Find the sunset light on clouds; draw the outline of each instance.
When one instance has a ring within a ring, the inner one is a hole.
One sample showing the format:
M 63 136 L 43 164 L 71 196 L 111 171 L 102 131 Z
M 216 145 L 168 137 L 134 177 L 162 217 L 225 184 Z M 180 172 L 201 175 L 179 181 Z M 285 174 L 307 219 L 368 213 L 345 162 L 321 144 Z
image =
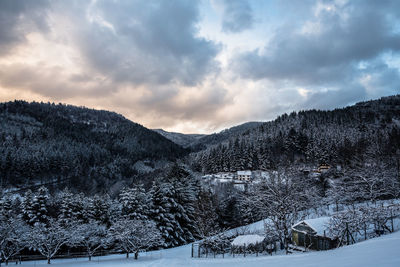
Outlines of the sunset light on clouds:
M 359 101 L 400 93 L 400 1 L 347 1 L 343 0 L 329 1 L 314 0 L 294 1 L 273 0 L 269 1 L 222 0 L 126 1 L 47 1 L 1 0 L 0 6 L 0 101 L 21 100 L 58 102 L 114 111 L 149 128 L 157 128 L 188 133 L 210 133 L 247 121 L 264 121 L 273 119 L 282 113 L 313 108 L 328 109 L 345 106 Z

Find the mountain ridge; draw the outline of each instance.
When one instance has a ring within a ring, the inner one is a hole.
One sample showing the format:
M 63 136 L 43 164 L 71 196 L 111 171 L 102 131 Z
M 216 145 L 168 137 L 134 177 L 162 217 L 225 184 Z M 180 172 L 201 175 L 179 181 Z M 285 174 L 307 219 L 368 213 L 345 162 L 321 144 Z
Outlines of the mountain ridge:
M 20 101 L 0 103 L 0 170 L 2 174 L 1 181 L 3 186 L 8 185 L 19 187 L 52 180 L 69 181 L 65 185 L 85 191 L 107 190 L 118 183 L 122 185 L 131 183 L 138 173 L 134 166 L 136 162 L 145 160 L 150 166 L 159 161 L 174 161 L 188 153 L 185 149 L 167 139 L 161 135 L 127 119 L 121 115 L 113 112 L 77 107 L 69 105 Z

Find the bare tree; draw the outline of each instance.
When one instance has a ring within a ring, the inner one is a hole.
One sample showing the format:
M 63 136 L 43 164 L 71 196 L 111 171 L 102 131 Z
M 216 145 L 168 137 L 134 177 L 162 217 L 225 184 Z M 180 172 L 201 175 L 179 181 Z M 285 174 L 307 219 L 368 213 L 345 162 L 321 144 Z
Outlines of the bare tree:
M 138 259 L 139 250 L 143 249 L 144 250 L 161 245 L 162 236 L 158 229 L 153 221 L 135 220 L 124 219 L 116 221 L 110 228 L 110 233 L 120 246 L 126 253 L 127 258 L 129 257 L 129 253 L 135 253 L 135 259 Z
M 88 255 L 89 261 L 90 261 L 95 252 L 99 249 L 108 247 L 112 240 L 112 237 L 108 233 L 107 228 L 103 225 L 99 224 L 95 222 L 90 222 L 90 223 L 79 225 L 77 229 L 78 243 L 83 246 L 84 246 Z
M 30 228 L 27 234 L 27 238 L 28 244 L 30 248 L 36 250 L 47 259 L 47 263 L 50 264 L 51 259 L 53 258 L 62 246 L 67 244 L 74 245 L 77 241 L 73 239 L 77 236 L 75 234 L 76 230 L 71 226 L 62 226 L 59 221 L 53 219 L 49 219 L 48 225 L 44 224 L 38 223 L 31 227 Z
M 0 221 L 0 259 L 4 260 L 7 266 L 10 258 L 11 258 L 20 252 L 24 247 L 26 243 L 26 236 L 27 226 L 22 220 L 14 218 L 8 218 L 10 219 Z
M 288 245 L 290 241 L 291 227 L 296 222 L 301 219 L 300 211 L 310 206 L 310 200 L 314 193 L 308 189 L 310 188 L 304 188 L 292 178 L 275 173 L 274 175 L 271 175 L 270 179 L 259 185 L 252 196 L 251 194 L 246 201 L 250 201 L 254 208 L 260 213 L 262 217 L 268 219 L 270 225 L 268 228 L 269 231 L 274 231 L 287 253 L 288 251 Z

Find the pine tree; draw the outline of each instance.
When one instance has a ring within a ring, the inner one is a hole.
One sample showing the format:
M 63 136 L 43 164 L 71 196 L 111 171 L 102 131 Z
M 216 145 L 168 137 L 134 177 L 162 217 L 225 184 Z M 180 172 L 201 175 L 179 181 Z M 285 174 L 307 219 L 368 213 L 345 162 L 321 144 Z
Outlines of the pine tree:
M 49 217 L 48 214 L 48 206 L 49 194 L 47 188 L 43 187 L 40 187 L 34 196 L 32 200 L 32 210 L 31 208 L 32 214 L 29 223 L 33 225 L 39 223 L 47 223 Z
M 23 220 L 31 225 L 33 225 L 32 221 L 34 216 L 33 211 L 33 198 L 34 196 L 31 190 L 29 190 L 25 192 L 23 200 L 21 204 L 22 214 L 21 216 Z
M 151 216 L 154 220 L 159 230 L 164 241 L 164 247 L 170 247 L 185 244 L 184 233 L 179 223 L 176 218 L 177 211 L 181 209 L 178 203 L 174 200 L 175 191 L 171 183 L 164 183 L 158 180 L 153 183 L 151 190 L 152 200 L 152 205 Z
M 86 210 L 87 217 L 89 221 L 96 221 L 102 224 L 110 226 L 113 216 L 112 212 L 114 207 L 112 201 L 108 195 L 102 196 L 96 195 L 92 198 L 88 199 L 87 208 L 86 206 L 87 212 Z
M 218 217 L 216 207 L 216 197 L 209 191 L 201 190 L 198 195 L 195 209 L 196 213 L 196 224 L 199 230 L 200 236 L 202 238 L 210 236 L 215 234 L 219 232 Z
M 12 217 L 13 215 L 13 203 L 11 198 L 7 195 L 5 196 L 3 196 L 0 200 L 0 214 L 1 218 L 8 219 Z
M 149 210 L 150 200 L 144 189 L 142 184 L 139 184 L 134 187 L 122 190 L 119 201 L 122 205 L 122 215 L 132 220 L 136 219 L 145 220 L 149 214 Z
M 59 195 L 60 201 L 59 205 L 60 213 L 59 217 L 61 222 L 65 224 L 76 223 L 83 223 L 88 221 L 87 214 L 86 215 L 84 204 L 85 206 L 83 195 L 79 194 L 75 194 L 71 193 L 67 188 Z

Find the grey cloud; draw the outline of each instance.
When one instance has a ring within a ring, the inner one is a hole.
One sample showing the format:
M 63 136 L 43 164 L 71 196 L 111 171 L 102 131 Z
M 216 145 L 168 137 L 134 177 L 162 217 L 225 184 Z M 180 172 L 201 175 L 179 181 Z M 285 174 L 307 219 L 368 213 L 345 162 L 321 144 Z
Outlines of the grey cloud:
M 219 51 L 219 45 L 197 36 L 198 30 L 196 24 L 199 19 L 199 13 L 197 3 L 186 1 L 174 0 L 176 1 L 120 1 L 116 2 L 106 1 L 97 1 L 94 10 L 108 23 L 113 26 L 111 30 L 100 23 L 92 23 L 88 25 L 83 25 L 79 37 L 79 44 L 85 57 L 93 68 L 105 74 L 112 76 L 115 82 L 126 82 L 137 85 L 144 84 L 159 84 L 178 83 L 186 85 L 194 85 L 201 82 L 205 75 L 218 71 L 219 67 L 215 57 Z
M 317 83 L 333 81 L 352 75 L 352 71 L 360 60 L 372 59 L 384 52 L 394 50 L 400 50 L 400 34 L 393 33 L 392 23 L 383 12 L 370 6 L 364 7 L 360 2 L 358 6 L 345 6 L 340 12 L 349 12 L 351 16 L 345 21 L 340 21 L 339 15 L 325 12 L 321 17 L 322 32 L 314 34 L 299 34 L 298 28 L 282 29 L 278 30 L 268 46 L 263 51 L 255 50 L 237 55 L 233 62 L 234 68 L 243 78 L 258 79 L 285 79 L 308 83 Z
M 0 55 L 9 52 L 11 48 L 15 45 L 25 41 L 25 34 L 28 33 L 34 29 L 44 31 L 48 29 L 46 18 L 46 7 L 48 7 L 48 0 L 42 0 L 32 1 L 26 0 L 1 0 L 0 5 Z
M 57 100 L 72 98 L 78 95 L 88 97 L 99 97 L 107 95 L 115 91 L 115 87 L 107 80 L 96 79 L 95 77 L 91 77 L 87 74 L 77 74 L 69 76 L 60 67 L 47 67 L 43 66 L 39 68 L 35 66 L 26 65 L 21 63 L 4 65 L 0 64 L 0 85 L 6 88 L 11 88 L 14 90 L 29 91 L 46 97 L 50 97 Z
M 62 40 L 63 44 L 74 49 L 74 56 L 70 58 L 82 73 L 71 74 L 72 68 L 52 68 L 54 62 L 43 62 L 40 67 L 17 62 L 9 65 L 0 65 L 0 85 L 4 88 L 37 94 L 58 101 L 74 101 L 79 97 L 84 97 L 86 102 L 106 102 L 109 109 L 119 109 L 117 103 L 121 99 L 128 114 L 145 114 L 140 118 L 146 118 L 147 114 L 155 114 L 155 121 L 161 117 L 172 124 L 178 121 L 203 120 L 206 116 L 211 120 L 217 109 L 224 105 L 226 91 L 219 88 L 210 89 L 202 87 L 201 83 L 209 75 L 219 73 L 219 63 L 215 58 L 220 49 L 220 45 L 198 36 L 199 9 L 198 2 L 180 0 L 168 1 L 99 1 L 90 2 L 78 1 L 57 1 L 51 2 L 52 21 L 56 24 L 51 26 L 51 38 L 47 41 Z M 188 99 L 185 103 L 181 97 L 183 90 L 194 90 L 193 86 L 198 86 L 202 91 L 196 95 L 196 99 Z M 23 21 L 15 21 L 15 27 L 20 27 Z M 26 28 L 26 33 L 37 28 Z M 40 11 L 46 14 L 47 8 Z
M 352 84 L 345 88 L 340 88 L 336 90 L 332 90 L 312 92 L 305 101 L 298 103 L 299 109 L 332 109 L 342 107 L 353 104 L 359 101 L 366 100 L 368 99 L 368 95 L 364 87 L 363 87 L 358 84 Z
M 298 87 L 304 87 L 309 93 L 306 101 L 298 101 L 292 105 L 301 108 L 331 108 L 353 103 L 357 101 L 389 94 L 399 93 L 399 74 L 397 69 L 390 68 L 384 64 L 379 64 L 381 56 L 385 53 L 390 52 L 397 56 L 400 49 L 400 33 L 395 27 L 400 23 L 400 1 L 350 1 L 342 6 L 336 6 L 336 12 L 322 10 L 318 17 L 313 18 L 312 22 L 318 23 L 316 32 L 306 33 L 299 31 L 309 18 L 304 18 L 293 25 L 283 27 L 277 30 L 265 48 L 236 54 L 233 58 L 231 64 L 233 70 L 241 77 L 245 79 L 258 80 L 267 79 L 278 84 L 285 83 L 289 86 Z M 368 84 L 362 82 L 367 74 L 371 75 Z M 360 62 L 369 67 L 360 69 Z M 331 0 L 324 3 L 333 4 Z
M 238 33 L 248 29 L 252 28 L 254 21 L 253 12 L 251 6 L 247 0 L 223 0 L 224 11 L 222 21 L 222 31 L 229 33 Z
M 368 92 L 370 98 L 376 98 L 382 96 L 391 95 L 400 93 L 400 73 L 399 69 L 391 67 L 386 64 L 382 60 L 378 59 L 367 64 L 366 68 L 361 70 L 359 74 L 359 78 L 365 80 L 365 86 Z
M 138 104 L 142 105 L 145 108 L 151 105 L 160 116 L 167 116 L 173 118 L 176 120 L 184 120 L 184 121 L 196 119 L 197 121 L 201 121 L 207 119 L 215 118 L 216 112 L 218 110 L 230 102 L 227 95 L 227 91 L 221 87 L 203 91 L 201 96 L 183 101 L 178 100 L 174 97 L 179 95 L 179 89 L 169 88 L 159 95 L 166 95 L 167 99 L 160 97 L 154 97 L 142 99 Z

